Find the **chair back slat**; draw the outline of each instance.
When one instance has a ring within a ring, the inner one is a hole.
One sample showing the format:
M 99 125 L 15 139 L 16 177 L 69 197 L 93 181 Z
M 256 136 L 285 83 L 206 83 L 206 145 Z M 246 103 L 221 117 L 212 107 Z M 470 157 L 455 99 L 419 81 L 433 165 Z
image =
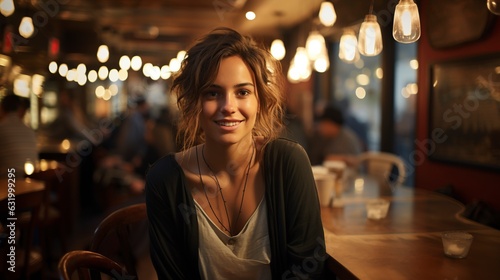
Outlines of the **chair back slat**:
M 61 280 L 71 280 L 74 273 L 77 273 L 80 280 L 101 279 L 100 273 L 110 276 L 114 279 L 131 279 L 128 274 L 125 268 L 116 262 L 98 253 L 84 250 L 74 250 L 76 251 L 71 251 L 65 254 L 61 259 L 58 266 L 59 274 Z M 96 277 L 91 276 L 91 271 L 97 271 Z
M 147 223 L 146 203 L 138 203 L 117 210 L 109 215 L 100 223 L 96 229 L 90 246 L 90 250 L 104 255 L 111 258 L 116 257 L 116 253 L 119 253 L 121 260 L 125 266 L 130 275 L 137 277 L 136 266 L 135 268 L 136 260 L 134 254 L 132 240 L 131 236 L 134 230 L 136 230 L 139 223 Z M 119 252 L 113 252 L 115 248 L 110 248 L 111 246 L 108 240 L 117 240 L 118 244 L 117 245 Z
M 382 183 L 390 185 L 394 183 L 401 186 L 406 178 L 406 170 L 404 162 L 401 157 L 394 154 L 383 152 L 378 152 L 370 151 L 361 154 L 358 158 L 358 167 L 363 168 L 364 166 L 366 173 L 374 176 L 378 178 Z M 397 176 L 392 177 L 394 167 L 397 171 Z

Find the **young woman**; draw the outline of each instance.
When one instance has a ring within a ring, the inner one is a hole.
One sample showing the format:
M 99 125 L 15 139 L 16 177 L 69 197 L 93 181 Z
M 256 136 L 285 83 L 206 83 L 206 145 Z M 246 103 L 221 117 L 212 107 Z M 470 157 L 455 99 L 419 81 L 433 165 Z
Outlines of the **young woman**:
M 147 175 L 146 200 L 150 225 L 151 255 L 159 279 L 321 279 L 326 255 L 318 199 L 310 164 L 304 149 L 295 142 L 278 138 L 282 126 L 283 102 L 281 65 L 265 50 L 257 46 L 252 39 L 227 28 L 219 28 L 206 35 L 189 50 L 179 73 L 174 79 L 172 91 L 176 93 L 180 112 L 179 137 L 184 143 L 183 151 L 163 157 L 151 167 Z

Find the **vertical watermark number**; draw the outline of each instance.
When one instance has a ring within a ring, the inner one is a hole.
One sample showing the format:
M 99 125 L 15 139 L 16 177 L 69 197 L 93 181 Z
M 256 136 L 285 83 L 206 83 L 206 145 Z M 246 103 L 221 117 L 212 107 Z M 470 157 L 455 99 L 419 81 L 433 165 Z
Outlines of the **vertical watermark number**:
M 8 270 L 11 272 L 15 272 L 16 264 L 16 220 L 17 222 L 16 213 L 16 203 L 15 199 L 16 183 L 16 172 L 15 168 L 8 168 L 7 191 L 8 189 L 7 198 L 7 212 L 6 227 L 8 236 L 7 239 L 7 244 L 8 248 L 7 253 L 7 258 Z

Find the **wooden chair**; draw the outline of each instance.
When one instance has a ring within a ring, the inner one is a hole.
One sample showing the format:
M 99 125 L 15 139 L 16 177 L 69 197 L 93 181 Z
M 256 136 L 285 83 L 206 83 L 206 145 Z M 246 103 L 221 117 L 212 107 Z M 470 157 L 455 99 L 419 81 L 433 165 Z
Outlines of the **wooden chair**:
M 365 152 L 358 156 L 357 161 L 358 169 L 363 169 L 368 174 L 376 177 L 379 181 L 379 182 L 388 186 L 401 185 L 404 181 L 406 177 L 406 171 L 404 161 L 398 156 L 394 154 L 384 152 L 380 152 L 368 151 L 370 152 Z M 394 167 L 397 171 L 397 174 L 393 173 Z
M 43 171 L 38 171 L 29 176 L 31 178 L 45 183 L 45 187 L 44 198 L 41 205 L 37 222 L 37 227 L 41 229 L 40 240 L 42 250 L 46 261 L 50 262 L 50 253 L 53 252 L 51 241 L 56 241 L 60 243 L 60 254 L 55 257 L 58 260 L 66 251 L 66 239 L 67 229 L 66 222 L 62 213 L 64 209 L 61 209 L 62 200 L 66 198 L 60 194 L 64 191 L 64 182 L 60 181 L 56 173 L 57 169 L 50 169 Z M 19 217 L 18 222 L 21 227 L 26 226 L 26 225 L 30 218 L 29 212 Z
M 101 279 L 101 273 L 105 274 L 111 277 L 111 279 L 136 279 L 129 276 L 126 271 L 121 265 L 107 257 L 95 252 L 83 250 L 76 250 L 65 253 L 59 262 L 58 267 L 59 275 L 61 280 L 72 280 L 74 274 L 78 274 L 78 279 L 84 280 L 97 279 Z
M 3 279 L 29 279 L 29 276 L 42 270 L 43 266 L 43 257 L 41 251 L 34 246 L 34 234 L 39 215 L 40 207 L 44 197 L 44 190 L 41 189 L 16 195 L 15 200 L 15 215 L 17 216 L 25 213 L 29 213 L 30 218 L 26 227 L 20 227 L 16 226 L 17 230 L 15 248 L 15 272 L 7 271 L 8 266 L 4 259 L 10 248 L 11 244 L 5 244 L 5 248 L 2 248 L 2 256 L 0 256 L 2 263 L 0 271 L 4 277 Z M 11 216 L 7 211 L 9 204 L 7 198 L 0 202 L 0 208 L 2 212 L 2 221 L 8 225 L 11 221 L 5 219 Z M 10 230 L 8 227 L 6 230 Z
M 149 247 L 147 227 L 147 216 L 145 203 L 139 203 L 116 210 L 105 218 L 98 226 L 95 231 L 90 247 L 90 251 L 98 252 L 108 257 L 123 263 L 131 276 L 138 278 L 136 269 L 137 259 L 135 255 L 135 250 L 139 244 L 134 243 L 134 239 L 141 239 L 144 244 Z M 150 257 L 148 252 L 145 257 Z

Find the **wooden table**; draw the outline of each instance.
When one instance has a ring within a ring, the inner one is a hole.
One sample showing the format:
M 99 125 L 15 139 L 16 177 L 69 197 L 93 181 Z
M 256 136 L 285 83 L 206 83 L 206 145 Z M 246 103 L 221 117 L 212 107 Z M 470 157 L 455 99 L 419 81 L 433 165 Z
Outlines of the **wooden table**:
M 8 188 L 10 182 L 15 186 L 15 196 L 28 192 L 42 190 L 46 188 L 44 182 L 39 181 L 31 179 L 26 179 L 16 176 L 15 181 L 10 180 L 6 178 L 0 178 L 0 201 L 6 199 L 8 196 Z
M 458 279 L 500 279 L 500 231 L 463 218 L 459 214 L 465 209 L 462 204 L 448 197 L 432 192 L 404 187 L 396 188 L 393 192 L 380 190 L 374 180 L 364 177 L 350 183 L 342 198 L 344 207 L 322 207 L 322 217 L 328 254 L 332 257 L 328 262 L 328 266 L 342 279 Z M 441 238 L 442 231 L 461 230 L 473 233 L 474 239 L 469 254 L 465 259 L 452 259 L 444 256 Z M 391 201 L 388 216 L 381 220 L 367 220 L 365 206 L 366 199 L 374 197 L 385 197 Z

